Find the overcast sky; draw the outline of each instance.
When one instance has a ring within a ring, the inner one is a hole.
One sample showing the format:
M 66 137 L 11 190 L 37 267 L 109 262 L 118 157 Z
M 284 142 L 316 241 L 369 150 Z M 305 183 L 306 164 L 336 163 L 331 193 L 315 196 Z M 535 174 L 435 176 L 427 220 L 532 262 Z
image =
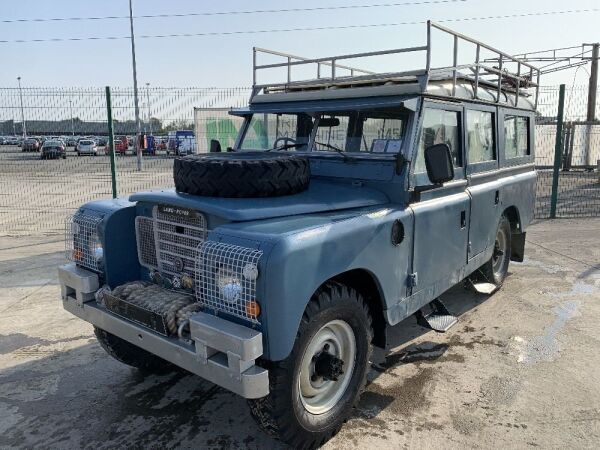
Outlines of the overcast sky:
M 433 0 L 428 4 L 317 11 L 237 14 L 167 18 L 139 18 L 135 20 L 138 68 L 138 79 L 141 84 L 148 82 L 153 86 L 247 86 L 251 84 L 252 45 L 313 57 L 425 44 L 425 25 L 386 26 L 335 30 L 279 32 L 192 37 L 142 38 L 142 35 L 221 32 L 395 23 L 404 22 L 466 18 L 600 8 L 600 0 L 473 0 L 438 3 Z M 129 39 L 72 41 L 70 42 L 0 43 L 0 87 L 14 86 L 20 75 L 24 86 L 132 86 L 131 50 Z M 444 24 L 449 27 L 511 53 L 577 45 L 600 40 L 600 11 L 582 13 L 464 21 Z M 392 3 L 401 3 L 403 0 L 306 0 L 302 2 L 222 0 L 218 2 L 183 0 L 134 0 L 134 15 L 176 14 Z M 0 23 L 0 40 L 94 37 L 128 37 L 130 24 L 127 19 Z M 83 1 L 79 0 L 0 0 L 1 9 L 0 20 L 128 15 L 128 0 Z M 575 73 L 571 71 L 545 78 L 542 84 L 572 83 Z M 403 67 L 398 60 L 387 59 L 382 64 L 385 69 Z M 577 76 L 577 84 L 587 83 L 587 73 L 580 69 Z M 368 61 L 368 67 L 377 70 L 376 62 Z

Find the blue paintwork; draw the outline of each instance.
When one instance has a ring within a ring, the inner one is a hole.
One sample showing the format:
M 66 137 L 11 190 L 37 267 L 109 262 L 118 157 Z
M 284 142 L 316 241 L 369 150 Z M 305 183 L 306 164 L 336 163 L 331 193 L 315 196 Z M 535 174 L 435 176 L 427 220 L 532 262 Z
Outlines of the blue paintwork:
M 323 180 L 314 180 L 310 185 L 309 189 L 296 195 L 279 197 L 249 199 L 237 198 L 200 197 L 176 192 L 174 189 L 144 192 L 130 196 L 131 201 L 140 201 L 161 204 L 169 204 L 198 210 L 210 215 L 215 215 L 231 221 L 248 221 L 269 218 L 312 213 L 333 210 L 346 209 L 383 204 L 389 201 L 386 195 L 381 192 L 371 188 L 341 184 Z
M 102 217 L 103 219 L 99 226 L 99 235 L 104 248 L 104 262 L 105 268 L 103 282 L 113 288 L 127 282 L 139 279 L 140 266 L 138 262 L 135 233 L 135 217 L 136 213 L 135 204 L 125 199 L 113 199 L 109 200 L 101 200 L 88 203 L 82 206 L 79 211 L 86 214 Z
M 416 196 L 414 187 L 430 185 L 425 174 L 414 174 L 410 162 L 415 159 L 424 106 L 433 104 L 443 107 L 443 100 L 393 96 L 343 100 L 258 104 L 233 112 L 242 115 L 261 112 L 317 111 L 407 105 L 416 112 L 409 117 L 406 135 L 401 152 L 407 162 L 399 172 L 393 155 L 363 155 L 358 159 L 345 161 L 336 152 L 322 152 L 310 155 L 312 177 L 309 189 L 298 195 L 259 199 L 235 199 L 198 197 L 167 190 L 138 193 L 130 197 L 130 202 L 94 202 L 83 207 L 105 215 L 102 229 L 105 246 L 107 279 L 111 285 L 145 276 L 146 271 L 139 266 L 135 248 L 134 215 L 149 215 L 155 204 L 167 204 L 199 210 L 205 214 L 210 231 L 208 239 L 262 250 L 257 287 L 257 298 L 262 305 L 261 328 L 264 338 L 265 358 L 275 360 L 285 359 L 291 351 L 302 314 L 315 291 L 326 281 L 349 270 L 362 270 L 374 280 L 387 322 L 394 326 L 477 269 L 490 258 L 498 220 L 511 207 L 516 211 L 517 222 L 513 224 L 513 232 L 524 232 L 532 219 L 536 175 L 531 164 L 534 154 L 511 160 L 504 158 L 503 129 L 496 127 L 498 161 L 476 165 L 468 163 L 464 112 L 466 103 L 448 102 L 447 107 L 461 113 L 463 166 L 456 169 L 454 181 Z M 392 224 L 399 219 L 405 228 L 405 239 L 396 247 L 391 240 Z M 505 114 L 521 114 L 533 118 L 531 111 L 493 108 L 500 124 Z M 531 147 L 533 151 L 533 128 L 531 128 Z

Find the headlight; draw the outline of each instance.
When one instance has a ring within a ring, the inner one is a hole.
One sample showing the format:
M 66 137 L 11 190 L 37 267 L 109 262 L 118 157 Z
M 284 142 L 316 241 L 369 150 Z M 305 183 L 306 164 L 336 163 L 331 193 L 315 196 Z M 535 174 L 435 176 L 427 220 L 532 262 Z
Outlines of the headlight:
M 103 261 L 103 248 L 100 242 L 93 242 L 92 245 L 91 252 L 93 256 L 94 259 L 98 265 L 102 265 Z
M 242 293 L 242 285 L 240 280 L 236 274 L 235 274 L 229 269 L 221 267 L 222 268 L 217 269 L 216 276 L 216 283 L 219 289 L 222 299 L 227 303 L 231 304 L 239 301 Z

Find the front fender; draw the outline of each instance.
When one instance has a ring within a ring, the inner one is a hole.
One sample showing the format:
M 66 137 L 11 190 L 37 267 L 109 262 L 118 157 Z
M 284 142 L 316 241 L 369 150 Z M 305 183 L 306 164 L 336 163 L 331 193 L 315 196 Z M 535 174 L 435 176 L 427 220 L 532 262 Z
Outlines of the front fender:
M 104 272 L 101 276 L 102 282 L 107 284 L 113 288 L 123 283 L 139 279 L 140 273 L 140 267 L 137 256 L 135 229 L 136 204 L 123 199 L 113 199 L 109 200 L 101 200 L 90 202 L 79 208 L 77 212 L 101 217 L 102 219 L 99 225 L 99 236 L 103 246 L 105 259 Z
M 264 290 L 263 310 L 265 315 L 266 355 L 270 360 L 283 360 L 291 353 L 303 312 L 315 291 L 327 280 L 353 269 L 364 269 L 371 273 L 379 287 L 384 309 L 392 307 L 407 295 L 406 283 L 412 251 L 412 212 L 404 208 L 384 208 L 372 212 L 358 215 L 348 219 L 332 222 L 282 237 L 273 248 L 268 258 L 266 272 L 263 278 Z M 396 220 L 400 221 L 406 231 L 403 241 L 396 246 L 391 241 L 392 226 Z

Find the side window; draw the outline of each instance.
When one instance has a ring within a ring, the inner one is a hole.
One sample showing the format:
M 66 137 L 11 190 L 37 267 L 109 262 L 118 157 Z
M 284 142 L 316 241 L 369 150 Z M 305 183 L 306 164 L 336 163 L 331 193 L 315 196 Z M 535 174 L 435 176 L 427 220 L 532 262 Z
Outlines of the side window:
M 507 115 L 504 119 L 504 140 L 505 158 L 508 159 L 530 155 L 529 140 L 529 120 L 527 117 L 513 116 Z
M 453 158 L 455 167 L 462 167 L 461 149 L 460 140 L 460 119 L 459 112 L 432 108 L 425 110 L 424 115 L 422 129 L 417 150 L 417 154 L 415 162 L 415 173 L 421 173 L 426 172 L 424 153 L 425 148 L 437 144 L 447 144 L 450 148 Z
M 494 133 L 494 114 L 490 112 L 471 110 L 466 111 L 467 130 L 468 162 L 474 163 L 496 160 Z

